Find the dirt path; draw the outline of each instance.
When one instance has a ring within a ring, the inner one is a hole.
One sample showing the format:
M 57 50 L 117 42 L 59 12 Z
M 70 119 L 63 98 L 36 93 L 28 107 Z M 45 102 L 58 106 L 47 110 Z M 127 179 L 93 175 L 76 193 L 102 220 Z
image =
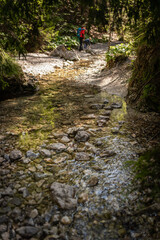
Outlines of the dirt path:
M 66 71 L 74 68 L 74 66 L 78 68 L 79 65 L 81 68 L 83 63 L 87 63 L 84 66 L 84 70 L 87 69 L 84 74 L 79 75 L 78 81 L 85 83 L 93 84 L 99 86 L 104 90 L 112 94 L 115 94 L 124 97 L 127 93 L 127 85 L 129 77 L 131 72 L 129 68 L 129 61 L 124 64 L 120 66 L 117 66 L 108 71 L 104 68 L 106 67 L 105 54 L 107 50 L 107 44 L 100 43 L 92 45 L 92 48 L 96 54 L 94 56 L 84 51 L 81 52 L 77 51 L 77 53 L 80 59 L 80 62 L 67 61 L 61 58 L 57 57 L 50 57 L 49 55 L 42 53 L 31 53 L 27 55 L 27 59 L 18 61 L 22 67 L 24 72 L 28 73 L 41 77 L 47 74 L 55 72 L 58 69 L 66 69 Z M 114 42 L 113 45 L 120 43 L 118 42 Z

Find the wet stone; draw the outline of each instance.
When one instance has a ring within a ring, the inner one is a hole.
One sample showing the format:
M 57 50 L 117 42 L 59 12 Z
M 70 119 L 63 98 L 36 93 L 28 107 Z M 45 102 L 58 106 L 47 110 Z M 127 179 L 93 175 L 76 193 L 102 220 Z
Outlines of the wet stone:
M 28 150 L 26 153 L 27 158 L 34 159 L 38 158 L 39 157 L 39 153 L 35 153 L 31 150 Z
M 1 135 L 0 136 L 0 141 L 3 141 L 5 138 L 5 136 Z
M 100 140 L 96 140 L 95 145 L 95 146 L 99 147 L 97 146 L 102 146 L 103 144 L 104 143 Z
M 126 230 L 123 228 L 119 229 L 118 232 L 119 236 L 124 236 L 126 234 Z
M 65 133 L 61 132 L 55 132 L 57 133 L 53 133 L 53 136 L 56 138 L 62 138 L 64 135 L 65 137 Z
M 71 209 L 76 207 L 77 205 L 77 200 L 75 196 L 76 191 L 75 187 L 68 185 L 56 182 L 51 185 L 51 188 L 53 200 L 61 207 L 59 208 L 66 209 Z
M 88 182 L 88 184 L 91 188 L 92 187 L 97 185 L 99 180 L 98 177 L 94 176 L 91 176 Z
M 113 107 L 111 106 L 105 106 L 104 109 L 107 110 L 111 110 L 109 111 L 113 110 Z
M 48 149 L 41 149 L 40 152 L 40 154 L 44 156 L 45 157 L 51 157 L 52 154 L 51 153 Z
M 0 233 L 2 233 L 6 231 L 7 231 L 7 225 L 3 224 L 1 225 L 0 226 Z
M 1 191 L 2 196 L 7 196 L 5 195 L 9 196 L 13 196 L 13 192 L 12 188 L 9 187 L 7 188 L 2 192 Z
M 37 182 L 38 180 L 46 178 L 48 175 L 45 173 L 34 172 L 34 177 Z
M 68 216 L 64 216 L 63 218 L 62 216 L 61 223 L 65 225 L 69 225 L 72 221 Z
M 122 108 L 122 103 L 113 103 L 112 102 L 111 107 L 117 109 Z
M 8 221 L 8 217 L 5 215 L 1 215 L 0 218 L 0 224 L 5 223 L 9 222 Z
M 79 130 L 79 128 L 75 127 L 71 128 L 69 128 L 67 132 L 69 138 L 70 137 L 75 137 L 75 136 Z
M 38 215 L 38 210 L 37 209 L 33 209 L 30 214 L 29 216 L 33 219 L 37 217 Z
M 110 119 L 110 117 L 108 116 L 101 115 L 97 118 L 101 120 L 102 119 L 106 120 L 107 121 L 111 120 Z
M 6 232 L 1 235 L 2 236 L 2 240 L 10 240 L 10 236 L 9 232 Z
M 11 215 L 13 216 L 11 217 L 18 218 L 21 214 L 21 209 L 17 207 L 16 206 L 13 210 Z
M 0 169 L 0 175 L 2 176 L 6 175 L 10 173 L 10 170 L 4 169 Z
M 87 151 L 88 150 L 94 153 L 97 153 L 98 149 L 92 144 L 88 142 L 86 142 L 85 145 L 87 147 Z
M 90 136 L 90 134 L 88 132 L 84 131 L 78 131 L 75 137 L 75 140 L 79 142 L 85 142 L 89 140 Z
M 99 171 L 103 170 L 103 167 L 101 167 L 97 165 L 93 165 L 92 168 L 97 171 Z
M 97 121 L 97 125 L 100 127 L 104 127 L 106 125 L 107 121 L 105 119 L 101 119 Z
M 96 96 L 92 95 L 86 95 L 83 97 L 88 98 L 94 98 Z
M 60 220 L 60 215 L 56 214 L 57 215 L 53 215 L 51 222 L 56 223 L 58 223 Z
M 6 207 L 0 208 L 0 214 L 6 214 L 11 211 L 11 207 L 7 206 L 9 207 Z
M 22 158 L 22 160 L 24 164 L 27 164 L 32 161 L 28 158 Z
M 80 203 L 84 203 L 84 202 L 88 201 L 88 193 L 86 192 L 84 192 L 80 194 L 78 200 Z
M 67 146 L 61 143 L 52 143 L 54 144 L 50 144 L 48 147 L 48 148 L 57 152 L 58 153 L 65 151 L 67 147 L 65 147 Z
M 115 127 L 111 129 L 111 132 L 114 134 L 118 134 L 120 129 L 119 127 Z
M 0 165 L 2 165 L 5 161 L 6 160 L 2 157 L 0 157 Z
M 42 187 L 45 181 L 43 178 L 42 180 L 41 180 L 36 183 L 37 187 L 40 187 L 38 188 Z
M 6 161 L 10 161 L 10 159 L 9 154 L 4 154 L 4 158 Z
M 22 192 L 24 198 L 26 198 L 29 194 L 29 193 L 26 187 L 22 187 L 24 188 L 19 188 L 18 191 L 21 192 Z
M 106 150 L 104 151 L 100 154 L 100 157 L 104 158 L 105 157 L 109 157 L 117 155 L 116 154 L 114 151 Z
M 63 136 L 61 140 L 62 143 L 66 143 L 70 142 L 70 140 L 67 136 Z
M 37 167 L 33 166 L 28 169 L 30 172 L 36 172 L 36 168 Z
M 9 155 L 11 161 L 12 160 L 15 161 L 13 160 L 18 160 L 22 158 L 22 152 L 19 150 L 15 150 L 11 151 Z
M 34 220 L 31 218 L 25 222 L 27 225 L 34 226 Z
M 108 98 L 107 100 L 106 98 L 103 103 L 106 104 L 110 103 L 109 102 Z
M 15 231 L 18 232 L 22 237 L 29 238 L 37 234 L 39 230 L 38 228 L 30 226 L 24 226 L 19 228 Z
M 89 115 L 81 116 L 80 119 L 83 120 L 88 120 L 95 119 L 97 117 L 93 114 L 87 114 Z
M 76 153 L 75 156 L 75 160 L 80 161 L 89 161 L 90 159 L 90 155 L 84 152 L 78 152 L 80 153 Z
M 14 197 L 11 201 L 11 202 L 13 205 L 20 206 L 22 202 L 20 198 Z
M 53 234 L 57 235 L 58 233 L 58 228 L 56 226 L 52 226 L 54 227 L 51 227 L 50 233 Z
M 93 104 L 89 107 L 92 109 L 99 110 L 99 109 L 103 109 L 105 105 L 103 104 Z
M 102 115 L 106 116 L 110 116 L 111 115 L 111 111 L 107 110 L 109 111 L 106 111 L 102 112 Z

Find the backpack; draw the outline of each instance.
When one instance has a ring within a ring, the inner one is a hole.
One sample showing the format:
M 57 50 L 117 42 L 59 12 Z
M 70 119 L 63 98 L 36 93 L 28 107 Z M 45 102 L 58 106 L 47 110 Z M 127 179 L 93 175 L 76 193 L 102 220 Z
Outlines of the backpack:
M 85 29 L 83 27 L 80 32 L 80 37 L 83 38 L 84 38 L 85 33 Z
M 78 28 L 77 31 L 77 37 L 80 37 L 81 28 Z

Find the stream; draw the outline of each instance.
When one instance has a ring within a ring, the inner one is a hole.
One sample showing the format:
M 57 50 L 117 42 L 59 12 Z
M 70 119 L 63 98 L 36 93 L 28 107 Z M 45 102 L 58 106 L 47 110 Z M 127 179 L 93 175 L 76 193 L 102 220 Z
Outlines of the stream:
M 142 210 L 146 208 L 147 197 L 134 186 L 132 169 L 127 166 L 127 162 L 137 160 L 144 147 L 143 143 L 137 142 L 128 122 L 128 107 L 123 97 L 104 90 L 93 81 L 96 77 L 100 78 L 100 72 L 105 67 L 104 52 L 91 58 L 84 59 L 65 68 L 58 68 L 53 72 L 40 77 L 40 90 L 34 95 L 5 100 L 0 105 L 0 122 L 1 126 L 0 133 L 0 179 L 0 239 L 7 240 L 11 239 L 18 240 L 22 239 L 43 240 L 63 239 L 72 240 L 145 240 L 160 239 L 159 230 L 159 224 L 160 212 Z M 101 60 L 100 64 L 96 63 Z

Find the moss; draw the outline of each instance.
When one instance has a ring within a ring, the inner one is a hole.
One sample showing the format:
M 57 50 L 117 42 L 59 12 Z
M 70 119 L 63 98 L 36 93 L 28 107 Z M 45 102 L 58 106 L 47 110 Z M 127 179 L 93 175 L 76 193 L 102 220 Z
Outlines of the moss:
M 13 60 L 3 49 L 0 49 L 0 89 L 5 89 L 9 84 L 9 83 L 8 79 L 10 78 L 21 79 L 23 74 L 22 71 L 21 67 L 16 63 Z
M 160 146 L 157 147 L 147 152 L 146 152 L 140 156 L 138 160 L 135 162 L 130 161 L 131 166 L 132 165 L 135 175 L 135 176 L 134 180 L 138 180 L 142 189 L 150 189 L 149 194 L 151 194 L 153 198 L 154 197 L 159 197 L 160 195 L 160 191 L 159 187 L 160 181 L 160 174 L 159 176 L 160 168 Z
M 145 45 L 138 49 L 137 54 L 137 58 L 134 64 L 134 67 L 131 79 L 130 78 L 129 88 L 128 99 L 130 103 L 132 103 L 140 108 L 144 108 L 150 111 L 154 111 L 159 112 L 160 110 L 160 96 L 159 92 L 160 86 L 160 58 L 159 53 L 160 49 L 160 45 L 155 46 L 151 47 Z

